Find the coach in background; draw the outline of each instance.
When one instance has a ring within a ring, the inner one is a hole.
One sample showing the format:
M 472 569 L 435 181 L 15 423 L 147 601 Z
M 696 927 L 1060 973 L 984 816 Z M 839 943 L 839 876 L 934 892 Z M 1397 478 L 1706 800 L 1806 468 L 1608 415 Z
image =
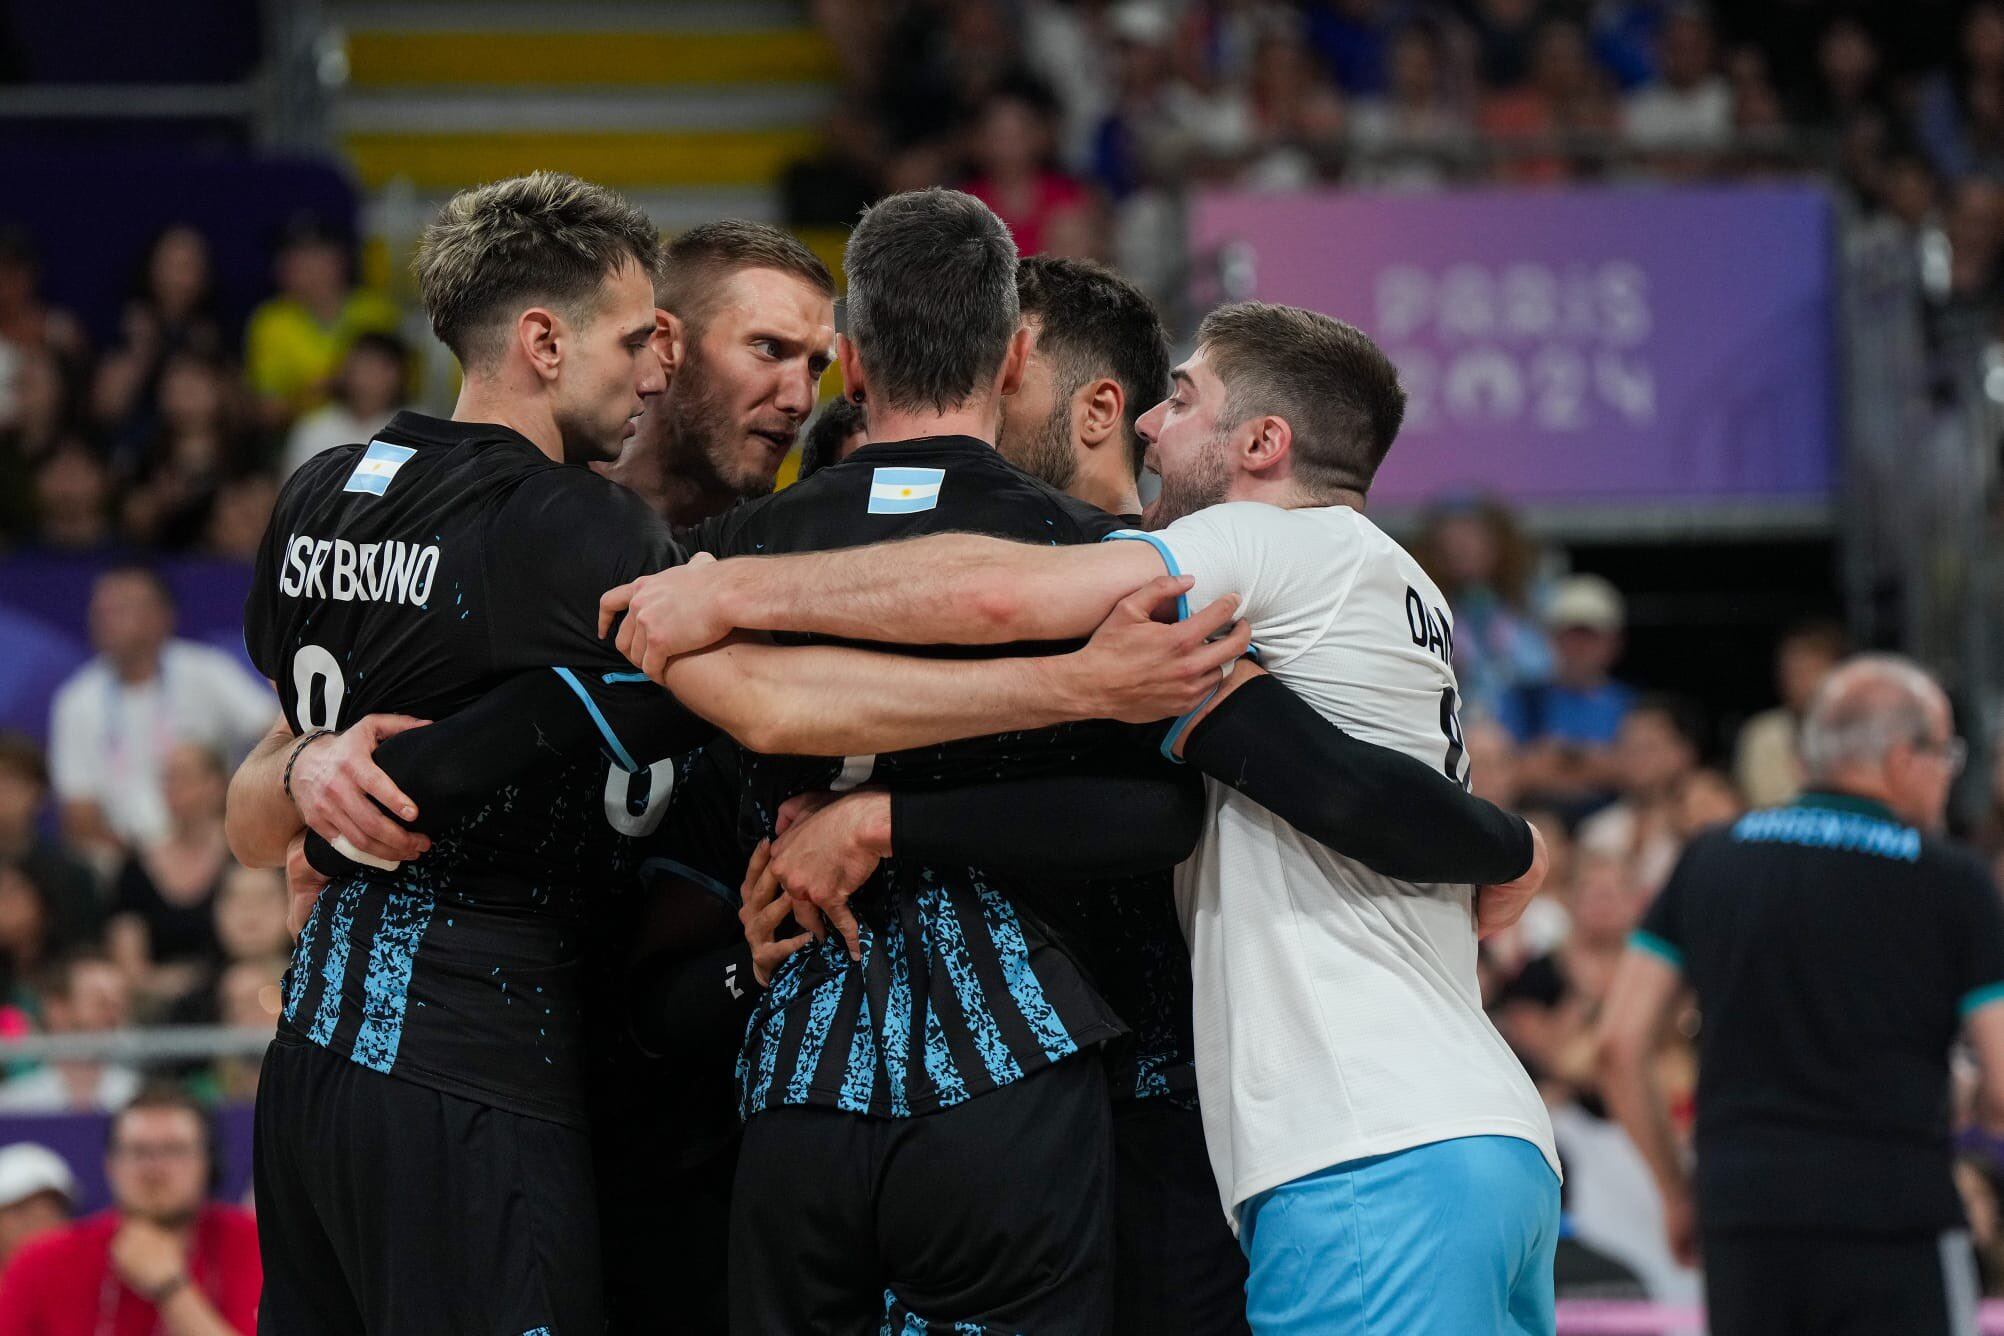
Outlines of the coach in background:
M 213 1179 L 213 1136 L 207 1114 L 190 1096 L 170 1086 L 144 1090 L 111 1121 L 106 1171 L 114 1208 L 30 1240 L 13 1256 L 0 1280 L 0 1331 L 9 1336 L 67 1336 L 85 1332 L 106 1336 L 252 1336 L 262 1279 L 254 1220 L 245 1210 L 207 1200 Z
M 1693 842 L 1632 940 L 1604 1008 L 1600 1040 L 1603 1096 L 1650 1163 L 1663 1196 L 1672 1246 L 1692 1261 L 1701 1229 L 1712 1336 L 1974 1333 L 1978 1280 L 1952 1172 L 1948 1121 L 1949 1051 L 1959 1031 L 1969 1037 L 1982 1072 L 1981 1106 L 1988 1121 L 2004 1121 L 2004 929 L 1998 895 L 1977 859 L 1936 837 L 1963 754 L 1945 694 L 1923 670 L 1901 657 L 1867 655 L 1844 664 L 1815 693 L 1799 739 L 1808 787 L 1793 805 L 1756 812 Z M 1696 1201 L 1647 1062 L 1683 985 L 1693 987 L 1704 1015 L 1698 1094 Z

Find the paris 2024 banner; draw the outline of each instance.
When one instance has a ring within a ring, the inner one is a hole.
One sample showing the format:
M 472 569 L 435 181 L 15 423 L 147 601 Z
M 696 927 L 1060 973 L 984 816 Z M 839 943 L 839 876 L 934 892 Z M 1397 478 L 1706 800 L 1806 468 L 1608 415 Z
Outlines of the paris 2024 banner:
M 1410 397 L 1405 428 L 1373 491 L 1373 501 L 1406 506 L 1453 489 L 1479 489 L 1530 502 L 1659 505 L 1681 501 L 1814 502 L 1828 498 L 1834 482 L 1836 410 L 1832 208 L 1816 189 L 1760 186 L 1285 196 L 1224 193 L 1200 198 L 1192 215 L 1192 247 L 1229 294 L 1304 306 L 1346 319 L 1368 331 L 1397 362 Z

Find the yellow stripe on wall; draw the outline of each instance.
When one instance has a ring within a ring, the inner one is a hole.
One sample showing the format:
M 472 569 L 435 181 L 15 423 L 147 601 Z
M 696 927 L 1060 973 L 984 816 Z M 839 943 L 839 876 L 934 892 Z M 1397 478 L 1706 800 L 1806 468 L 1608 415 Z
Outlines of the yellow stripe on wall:
M 787 163 L 812 152 L 820 142 L 817 131 L 803 130 L 618 133 L 357 134 L 346 137 L 347 154 L 361 180 L 372 189 L 401 176 L 422 187 L 459 187 L 542 169 L 560 170 L 615 187 L 768 185 Z
M 631 85 L 816 82 L 836 79 L 840 73 L 832 48 L 819 33 L 806 28 L 734 32 L 352 32 L 346 38 L 351 82 L 358 87 L 461 85 Z

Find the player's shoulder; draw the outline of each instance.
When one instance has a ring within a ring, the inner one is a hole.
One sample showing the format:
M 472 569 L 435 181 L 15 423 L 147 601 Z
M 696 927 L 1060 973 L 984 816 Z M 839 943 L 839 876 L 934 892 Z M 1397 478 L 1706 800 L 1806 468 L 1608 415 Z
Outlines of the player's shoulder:
M 510 529 L 518 525 L 532 529 L 566 531 L 583 543 L 623 533 L 667 531 L 665 522 L 636 493 L 586 467 L 531 460 L 516 479 L 500 516 Z M 593 532 L 584 526 L 603 526 L 603 532 Z

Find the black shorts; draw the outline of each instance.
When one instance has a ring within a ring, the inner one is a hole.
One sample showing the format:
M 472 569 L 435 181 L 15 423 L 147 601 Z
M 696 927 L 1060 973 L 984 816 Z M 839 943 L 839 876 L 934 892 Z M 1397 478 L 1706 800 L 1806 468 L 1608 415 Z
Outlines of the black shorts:
M 901 1119 L 872 1118 L 819 1107 L 778 1107 L 759 1112 L 746 1126 L 731 1213 L 732 1331 L 738 1336 L 875 1336 L 879 1331 L 1017 1333 L 1033 1336 L 1100 1336 L 1109 1321 L 1111 1296 L 1110 1113 L 1103 1069 L 1096 1055 L 1086 1053 L 936 1113 Z
M 1827 1232 L 1736 1230 L 1706 1231 L 1702 1246 L 1710 1336 L 1963 1336 L 1977 1332 L 1978 1283 L 1975 1259 L 1966 1230 L 1936 1234 L 1876 1236 Z
M 255 1114 L 254 1171 L 264 1282 L 258 1331 L 269 1336 L 599 1336 L 606 1331 L 589 1140 L 584 1131 L 490 1107 L 377 1073 L 303 1040 L 280 1037 L 264 1059 Z
M 1115 1297 L 1113 1331 L 1118 1336 L 1243 1336 L 1250 1331 L 1245 1315 L 1246 1259 L 1228 1225 L 1205 1145 L 1200 1111 L 1160 1098 L 1118 1100 L 1113 1107 L 1115 1242 Z

